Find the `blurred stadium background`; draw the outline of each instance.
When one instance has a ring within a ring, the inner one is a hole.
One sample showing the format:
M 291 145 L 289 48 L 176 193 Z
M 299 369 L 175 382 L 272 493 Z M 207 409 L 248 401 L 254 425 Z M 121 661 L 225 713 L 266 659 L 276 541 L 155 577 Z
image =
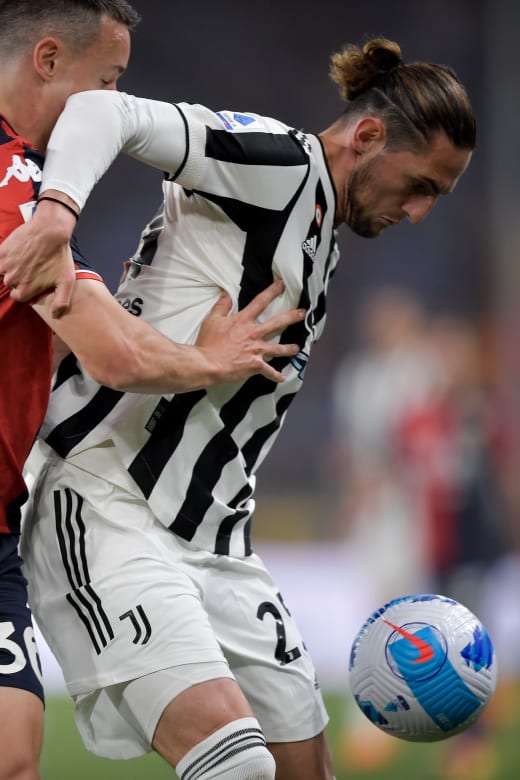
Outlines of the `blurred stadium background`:
M 133 0 L 144 19 L 134 36 L 132 62 L 119 87 L 141 96 L 268 114 L 311 132 L 320 132 L 337 117 L 342 105 L 327 74 L 329 55 L 344 44 L 381 34 L 400 42 L 405 60 L 423 59 L 450 64 L 467 86 L 477 114 L 480 136 L 472 164 L 449 200 L 443 198 L 424 224 L 413 229 L 405 225 L 372 243 L 340 231 L 342 261 L 331 288 L 328 326 L 307 373 L 306 386 L 260 474 L 255 528 L 256 546 L 276 574 L 286 602 L 299 620 L 329 702 L 337 778 L 405 778 L 420 775 L 425 780 L 507 780 L 518 775 L 520 760 L 516 736 L 519 727 L 520 631 L 518 596 L 520 592 L 519 393 L 519 254 L 520 104 L 518 100 L 520 5 L 514 0 L 352 1 L 266 0 L 262 2 Z M 383 736 L 354 713 L 348 692 L 347 657 L 354 631 L 371 610 L 395 595 L 429 588 L 462 600 L 487 623 L 500 657 L 500 686 L 487 717 L 467 735 L 437 746 L 410 746 Z M 124 261 L 134 251 L 141 228 L 160 202 L 160 174 L 122 157 L 100 183 L 81 220 L 78 233 L 83 250 L 114 290 Z M 44 671 L 48 700 L 42 779 L 169 777 L 173 774 L 155 757 L 122 763 L 103 761 L 87 754 L 77 736 L 59 670 L 44 648 Z

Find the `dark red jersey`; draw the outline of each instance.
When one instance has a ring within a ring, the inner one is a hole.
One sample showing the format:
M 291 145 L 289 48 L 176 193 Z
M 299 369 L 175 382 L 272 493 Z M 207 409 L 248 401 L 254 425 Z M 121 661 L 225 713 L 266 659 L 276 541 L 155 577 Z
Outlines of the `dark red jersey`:
M 10 297 L 8 289 L 0 282 L 1 375 L 0 388 L 0 533 L 19 532 L 20 508 L 27 496 L 22 470 L 43 419 L 47 407 L 52 375 L 52 332 L 29 304 L 15 302 Z M 13 130 L 0 115 L 0 243 L 16 228 L 31 217 L 42 177 L 43 156 Z M 74 245 L 73 254 L 77 266 L 84 275 L 86 262 Z M 100 278 L 96 273 L 93 278 Z

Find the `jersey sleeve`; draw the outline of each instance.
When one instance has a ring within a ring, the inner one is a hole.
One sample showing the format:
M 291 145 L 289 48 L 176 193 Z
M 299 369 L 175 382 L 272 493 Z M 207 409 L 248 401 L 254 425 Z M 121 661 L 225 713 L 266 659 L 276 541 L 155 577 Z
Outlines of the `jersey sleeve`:
M 122 150 L 133 157 L 170 174 L 174 174 L 186 164 L 187 131 L 185 122 L 180 112 L 173 104 L 133 97 L 119 92 L 95 90 L 71 96 L 52 133 L 48 145 L 41 190 L 54 189 L 66 193 L 82 208 L 95 184 L 99 180 Z
M 289 128 L 277 121 L 256 115 L 225 111 L 214 112 L 203 106 L 180 103 L 175 105 L 110 91 L 91 91 L 71 96 L 51 135 L 48 147 L 41 190 L 54 189 L 66 193 L 82 208 L 94 186 L 121 151 L 166 173 L 169 179 L 187 188 L 254 203 L 264 208 L 283 208 L 301 185 L 308 170 L 308 153 Z
M 77 238 L 73 235 L 70 242 L 71 251 L 74 263 L 76 279 L 91 279 L 97 281 L 103 282 L 101 275 L 91 267 L 89 263 L 80 250 Z

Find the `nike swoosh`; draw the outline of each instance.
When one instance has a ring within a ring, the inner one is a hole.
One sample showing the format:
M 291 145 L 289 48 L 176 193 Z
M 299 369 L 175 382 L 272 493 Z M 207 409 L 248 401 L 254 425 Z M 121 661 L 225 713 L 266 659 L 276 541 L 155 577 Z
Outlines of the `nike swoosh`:
M 425 663 L 433 659 L 435 654 L 434 648 L 427 642 L 417 636 L 394 624 L 389 621 L 384 620 L 385 623 L 393 628 L 397 632 L 406 639 L 419 651 L 419 656 L 412 662 L 419 664 Z

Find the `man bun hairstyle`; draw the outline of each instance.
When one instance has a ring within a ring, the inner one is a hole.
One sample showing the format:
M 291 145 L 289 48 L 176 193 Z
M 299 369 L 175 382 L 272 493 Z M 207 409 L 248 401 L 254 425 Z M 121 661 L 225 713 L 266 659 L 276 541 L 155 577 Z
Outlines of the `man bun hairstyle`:
M 426 62 L 403 63 L 400 46 L 382 36 L 367 41 L 362 48 L 350 43 L 331 57 L 330 77 L 339 87 L 340 95 L 347 103 L 344 113 L 346 119 L 365 113 L 379 116 L 385 122 L 388 148 L 396 148 L 411 143 L 416 150 L 424 147 L 435 133 L 443 131 L 457 148 L 473 150 L 476 143 L 476 123 L 474 114 L 467 92 L 452 69 L 447 66 Z

